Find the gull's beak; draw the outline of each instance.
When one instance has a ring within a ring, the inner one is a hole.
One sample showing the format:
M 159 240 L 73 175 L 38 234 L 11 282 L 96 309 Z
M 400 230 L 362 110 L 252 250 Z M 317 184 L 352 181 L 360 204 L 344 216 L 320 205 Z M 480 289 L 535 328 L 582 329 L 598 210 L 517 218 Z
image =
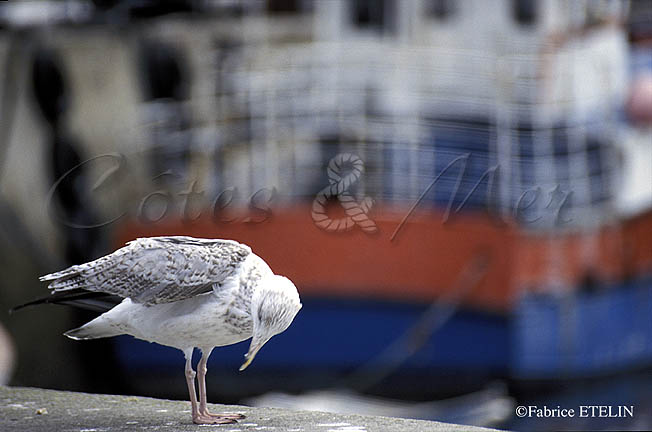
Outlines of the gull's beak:
M 242 371 L 246 369 L 251 363 L 260 349 L 270 338 L 262 341 L 258 341 L 252 340 L 250 347 L 248 351 L 245 355 L 246 361 L 240 366 L 239 370 Z

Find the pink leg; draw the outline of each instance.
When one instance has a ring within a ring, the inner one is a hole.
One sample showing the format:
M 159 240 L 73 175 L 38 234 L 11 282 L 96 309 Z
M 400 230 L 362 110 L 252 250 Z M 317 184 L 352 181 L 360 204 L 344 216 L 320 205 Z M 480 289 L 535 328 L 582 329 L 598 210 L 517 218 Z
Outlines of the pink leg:
M 206 416 L 219 419 L 228 419 L 234 421 L 242 419 L 246 417 L 241 414 L 213 414 L 209 412 L 207 407 L 206 384 L 205 380 L 207 369 L 206 363 L 211 353 L 212 349 L 205 350 L 202 350 L 202 356 L 197 368 L 199 391 L 199 411 L 200 415 Z
M 186 356 L 185 374 L 191 403 L 191 410 L 193 423 L 198 424 L 226 424 L 235 423 L 236 419 L 202 414 L 201 410 L 198 407 L 197 395 L 196 394 L 194 382 L 195 376 L 195 372 L 192 368 L 191 360 L 192 358 L 192 349 L 184 352 Z

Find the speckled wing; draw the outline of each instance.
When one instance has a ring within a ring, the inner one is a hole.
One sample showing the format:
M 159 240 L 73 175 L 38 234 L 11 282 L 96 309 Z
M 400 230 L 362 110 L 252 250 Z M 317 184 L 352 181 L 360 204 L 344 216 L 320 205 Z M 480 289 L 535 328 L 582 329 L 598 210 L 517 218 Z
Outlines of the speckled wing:
M 185 299 L 211 291 L 214 285 L 218 285 L 226 278 L 235 273 L 251 251 L 247 246 L 231 240 L 207 239 L 180 236 L 140 238 L 111 254 L 88 263 L 73 266 L 65 270 L 40 277 L 41 281 L 52 281 L 48 287 L 56 292 L 80 288 L 91 291 L 105 292 L 127 298 L 139 303 L 150 304 L 168 303 Z

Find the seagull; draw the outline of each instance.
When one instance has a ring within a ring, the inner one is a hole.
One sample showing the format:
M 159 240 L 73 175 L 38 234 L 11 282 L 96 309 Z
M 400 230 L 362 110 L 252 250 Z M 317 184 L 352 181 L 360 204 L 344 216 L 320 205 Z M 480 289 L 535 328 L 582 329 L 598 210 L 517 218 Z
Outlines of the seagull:
M 180 349 L 185 355 L 185 375 L 191 403 L 192 421 L 197 424 L 228 424 L 245 417 L 240 414 L 212 414 L 207 410 L 206 383 L 207 361 L 213 348 L 233 344 L 252 338 L 240 371 L 248 367 L 263 345 L 273 337 L 287 329 L 302 306 L 296 286 L 285 277 L 274 274 L 268 265 L 247 246 L 232 240 L 206 239 L 183 236 L 139 238 L 110 254 L 93 261 L 40 277 L 40 281 L 47 281 L 52 292 L 50 296 L 31 302 L 20 307 L 38 303 L 57 303 L 79 305 L 106 311 L 108 303 L 116 306 L 80 327 L 63 333 L 68 337 L 77 340 L 95 339 L 126 334 L 147 341 Z M 194 348 L 201 350 L 202 355 L 195 373 L 191 363 Z M 199 400 L 195 388 L 195 376 L 199 386 Z

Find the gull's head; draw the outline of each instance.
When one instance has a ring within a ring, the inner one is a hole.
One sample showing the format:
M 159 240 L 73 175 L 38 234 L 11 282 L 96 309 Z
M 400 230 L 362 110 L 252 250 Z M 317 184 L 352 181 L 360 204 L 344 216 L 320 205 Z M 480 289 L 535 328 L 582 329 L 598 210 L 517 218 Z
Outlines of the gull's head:
M 253 295 L 251 311 L 253 320 L 253 333 L 249 350 L 245 356 L 246 360 L 240 368 L 240 372 L 248 367 L 262 346 L 274 336 L 283 332 L 289 327 L 296 315 L 302 307 L 297 289 L 291 281 L 283 276 L 274 275 L 265 278 L 260 282 L 259 287 Z

